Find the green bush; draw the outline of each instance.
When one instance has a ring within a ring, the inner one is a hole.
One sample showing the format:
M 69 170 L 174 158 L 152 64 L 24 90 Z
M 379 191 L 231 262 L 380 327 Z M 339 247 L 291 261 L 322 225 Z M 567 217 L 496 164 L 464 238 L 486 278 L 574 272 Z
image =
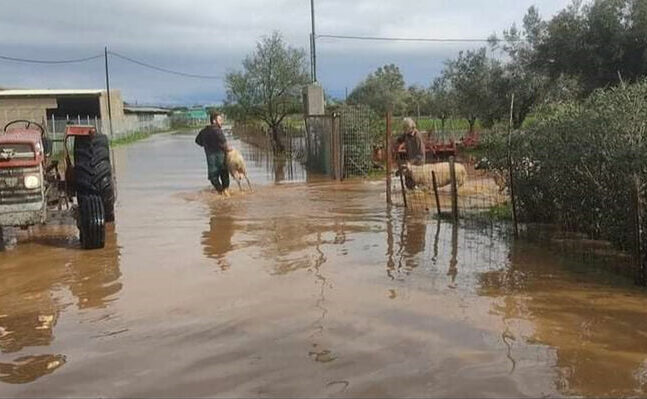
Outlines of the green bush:
M 549 104 L 538 110 L 526 130 L 513 132 L 510 148 L 513 161 L 513 174 L 520 221 L 556 223 L 566 229 L 589 234 L 592 238 L 607 239 L 624 249 L 632 248 L 634 229 L 633 218 L 635 178 L 647 183 L 647 80 L 634 85 L 623 85 L 613 89 L 596 91 L 583 102 L 572 101 Z M 483 142 L 484 151 L 494 168 L 505 170 L 507 166 L 508 136 L 502 132 L 494 132 L 486 136 Z

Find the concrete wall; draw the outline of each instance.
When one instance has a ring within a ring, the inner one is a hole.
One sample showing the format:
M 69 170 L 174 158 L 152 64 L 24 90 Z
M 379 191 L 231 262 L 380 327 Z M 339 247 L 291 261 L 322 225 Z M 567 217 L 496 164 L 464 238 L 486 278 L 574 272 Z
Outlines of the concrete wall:
M 321 115 L 325 115 L 325 106 L 323 88 L 317 84 L 311 84 L 304 87 L 302 94 L 303 94 L 304 112 L 306 116 Z
M 126 114 L 120 126 L 120 130 L 115 132 L 115 137 L 120 137 L 137 132 L 151 132 L 163 130 L 168 130 L 170 127 L 170 118 L 166 115 L 161 115 L 155 114 L 152 119 L 146 120 L 141 120 L 137 114 Z
M 40 97 L 0 97 L 0 130 L 11 120 L 24 119 L 42 123 L 47 117 L 47 110 L 58 109 L 58 104 L 55 96 L 42 96 Z M 171 121 L 167 115 L 154 115 L 152 120 L 139 120 L 136 114 L 125 115 L 124 106 L 120 90 L 110 90 L 112 125 L 113 138 L 123 137 L 139 131 L 154 131 L 168 129 Z M 101 117 L 90 121 L 90 124 L 96 125 L 98 129 L 106 135 L 110 135 L 110 127 L 108 115 L 107 94 L 105 90 L 99 94 L 99 105 Z M 55 123 L 55 131 L 60 134 L 65 131 L 66 119 L 61 119 L 57 116 Z M 76 123 L 77 115 L 69 115 L 71 120 Z M 88 123 L 85 117 L 81 114 L 81 123 Z M 46 121 L 51 132 L 52 119 Z
M 20 119 L 24 119 L 41 123 L 47 118 L 47 109 L 57 109 L 57 103 L 55 98 L 47 97 L 40 97 L 38 98 L 0 98 L 0 129 L 4 128 L 7 123 L 13 120 Z
M 123 101 L 121 93 L 119 90 L 110 90 L 110 100 L 113 130 L 113 136 L 121 136 L 126 129 L 127 123 L 125 118 Z M 109 135 L 110 134 L 108 112 L 107 90 L 102 91 L 99 99 L 100 105 L 101 119 L 106 122 L 102 133 Z

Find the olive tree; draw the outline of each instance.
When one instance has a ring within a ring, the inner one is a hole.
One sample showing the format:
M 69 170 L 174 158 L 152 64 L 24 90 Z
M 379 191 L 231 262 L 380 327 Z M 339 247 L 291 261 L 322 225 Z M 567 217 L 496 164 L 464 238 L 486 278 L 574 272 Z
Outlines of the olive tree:
M 242 64 L 242 71 L 228 73 L 225 78 L 227 94 L 226 105 L 240 114 L 263 121 L 269 129 L 274 149 L 280 152 L 284 150 L 283 146 L 279 139 L 279 133 L 282 122 L 287 115 L 299 110 L 301 106 L 300 88 L 309 81 L 305 60 L 305 52 L 301 49 L 292 48 L 285 43 L 280 33 L 275 32 L 271 35 L 264 37 L 258 42 L 254 53 L 246 57 Z
M 501 119 L 505 114 L 506 102 L 505 95 L 507 91 L 503 68 L 500 62 L 487 57 L 485 47 L 475 51 L 460 52 L 456 59 L 448 61 L 443 72 L 443 77 L 448 80 L 454 92 L 456 111 L 468 121 L 472 133 L 477 117 L 486 126 L 490 126 L 496 121 Z
M 440 130 L 444 132 L 446 122 L 455 111 L 455 94 L 448 79 L 444 76 L 440 76 L 433 81 L 429 89 L 431 106 L 430 106 L 432 115 L 440 120 L 441 123 Z
M 399 114 L 405 113 L 406 101 L 408 94 L 405 85 L 404 79 L 399 67 L 393 64 L 389 64 L 379 68 L 374 72 L 368 75 L 367 78 L 356 86 L 348 97 L 348 103 L 354 105 L 367 105 L 377 113 L 383 115 L 390 109 Z

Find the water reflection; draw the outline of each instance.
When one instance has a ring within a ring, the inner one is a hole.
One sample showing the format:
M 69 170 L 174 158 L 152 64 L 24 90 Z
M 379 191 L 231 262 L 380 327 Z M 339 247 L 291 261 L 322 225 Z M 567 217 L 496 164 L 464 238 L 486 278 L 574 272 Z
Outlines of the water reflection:
M 235 220 L 232 214 L 232 204 L 226 201 L 219 207 L 212 207 L 208 231 L 203 232 L 202 237 L 202 243 L 205 255 L 209 258 L 215 259 L 221 270 L 227 270 L 231 266 L 227 258 L 228 253 L 233 249 L 232 239 L 236 230 Z
M 457 263 L 458 264 L 457 258 L 458 252 L 458 222 L 452 223 L 451 242 L 451 256 L 449 262 L 449 266 L 447 274 L 451 278 L 450 284 L 450 288 L 456 288 L 456 277 L 458 273 Z
M 325 255 L 321 248 L 322 242 L 321 237 L 321 233 L 317 233 L 317 244 L 314 246 L 318 256 L 315 259 L 312 268 L 314 270 L 315 282 L 320 288 L 315 304 L 315 308 L 319 310 L 321 314 L 314 324 L 314 333 L 309 337 L 317 339 L 312 344 L 312 350 L 307 353 L 315 362 L 326 363 L 336 360 L 336 357 L 331 350 L 321 347 L 325 328 L 324 323 L 329 310 L 325 307 L 326 299 L 326 290 L 332 288 L 328 280 L 322 272 L 321 267 L 327 260 Z
M 397 251 L 395 248 L 394 216 L 393 211 L 389 206 L 387 213 L 386 219 L 387 261 L 387 274 L 392 280 L 401 279 L 395 276 L 401 273 L 408 274 L 421 264 L 425 260 L 423 256 L 426 248 L 426 234 L 428 221 L 426 217 L 420 214 L 407 214 L 406 212 L 400 215 L 401 221 Z M 392 292 L 390 296 L 395 297 L 395 292 Z
M 402 238 L 405 260 L 406 258 L 405 264 L 408 270 L 411 270 L 417 267 L 419 262 L 417 255 L 424 252 L 426 245 L 426 238 L 427 218 L 417 214 L 413 214 L 411 215 L 407 215 L 403 220 Z
M 441 221 L 440 219 L 436 219 L 436 229 L 434 237 L 433 248 L 432 264 L 435 265 L 438 259 L 439 253 L 439 242 L 441 227 Z
M 643 395 L 647 394 L 647 383 L 644 372 L 647 358 L 647 319 L 644 305 L 647 301 L 645 292 L 634 287 L 630 283 L 618 285 L 615 275 L 608 277 L 614 284 L 605 284 L 600 275 L 584 268 L 580 268 L 541 249 L 527 244 L 518 243 L 512 247 L 509 265 L 502 269 L 480 274 L 480 294 L 497 298 L 492 307 L 492 312 L 501 316 L 505 327 L 501 338 L 507 347 L 513 370 L 518 360 L 511 356 L 513 345 L 521 345 L 520 339 L 531 345 L 547 345 L 554 348 L 554 367 L 557 371 L 556 386 L 565 394 L 593 396 L 612 396 Z M 520 320 L 532 322 L 531 332 L 518 327 Z
M 387 253 L 386 251 L 387 261 L 386 267 L 388 276 L 391 280 L 395 280 L 394 272 L 396 269 L 396 265 L 394 243 L 394 239 L 393 210 L 390 205 L 387 209 L 386 219 L 387 247 Z M 396 295 L 395 290 L 391 289 L 390 297 L 393 299 Z
M 67 235 L 58 235 L 66 231 L 54 226 L 34 240 L 19 243 L 16 248 L 0 253 L 0 273 L 3 277 L 0 281 L 0 354 L 0 381 L 11 383 L 27 383 L 52 372 L 65 364 L 66 359 L 63 354 L 46 354 L 22 356 L 17 354 L 29 348 L 50 346 L 55 339 L 54 330 L 67 305 L 60 287 L 67 287 L 77 301 L 78 309 L 105 307 L 121 289 L 119 265 L 119 250 L 116 243 L 116 234 L 111 229 L 107 232 L 105 249 L 93 251 L 84 251 L 74 247 L 79 244 L 69 240 Z M 10 361 L 3 359 L 11 353 Z M 60 248 L 67 244 L 73 248 Z
M 31 382 L 45 375 L 50 374 L 60 367 L 65 364 L 66 360 L 65 356 L 61 355 L 38 355 L 34 356 L 27 356 L 16 359 L 11 363 L 0 363 L 0 381 L 12 384 L 22 384 Z

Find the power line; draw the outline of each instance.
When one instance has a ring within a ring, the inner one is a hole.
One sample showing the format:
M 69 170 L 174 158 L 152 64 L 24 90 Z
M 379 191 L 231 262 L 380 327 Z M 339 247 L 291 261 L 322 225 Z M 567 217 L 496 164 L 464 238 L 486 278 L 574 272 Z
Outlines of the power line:
M 347 39 L 352 40 L 388 41 L 398 41 L 421 42 L 435 42 L 439 43 L 446 42 L 454 42 L 477 43 L 488 43 L 492 41 L 501 41 L 501 39 L 486 39 L 464 38 L 415 38 L 393 37 L 358 36 L 342 35 L 337 35 L 324 34 L 320 35 L 317 35 L 317 38 Z
M 0 59 L 8 61 L 28 63 L 43 64 L 60 64 L 79 63 L 89 61 L 103 57 L 103 55 L 97 55 L 89 57 L 81 58 L 77 59 L 59 60 L 45 60 L 29 59 L 13 57 L 0 55 Z
M 223 79 L 222 76 L 205 75 L 201 75 L 182 72 L 168 69 L 150 64 L 140 61 L 134 59 L 120 54 L 112 51 L 108 51 L 108 53 L 114 56 L 132 63 L 155 70 L 161 72 L 172 74 L 180 76 L 187 77 L 202 79 Z

